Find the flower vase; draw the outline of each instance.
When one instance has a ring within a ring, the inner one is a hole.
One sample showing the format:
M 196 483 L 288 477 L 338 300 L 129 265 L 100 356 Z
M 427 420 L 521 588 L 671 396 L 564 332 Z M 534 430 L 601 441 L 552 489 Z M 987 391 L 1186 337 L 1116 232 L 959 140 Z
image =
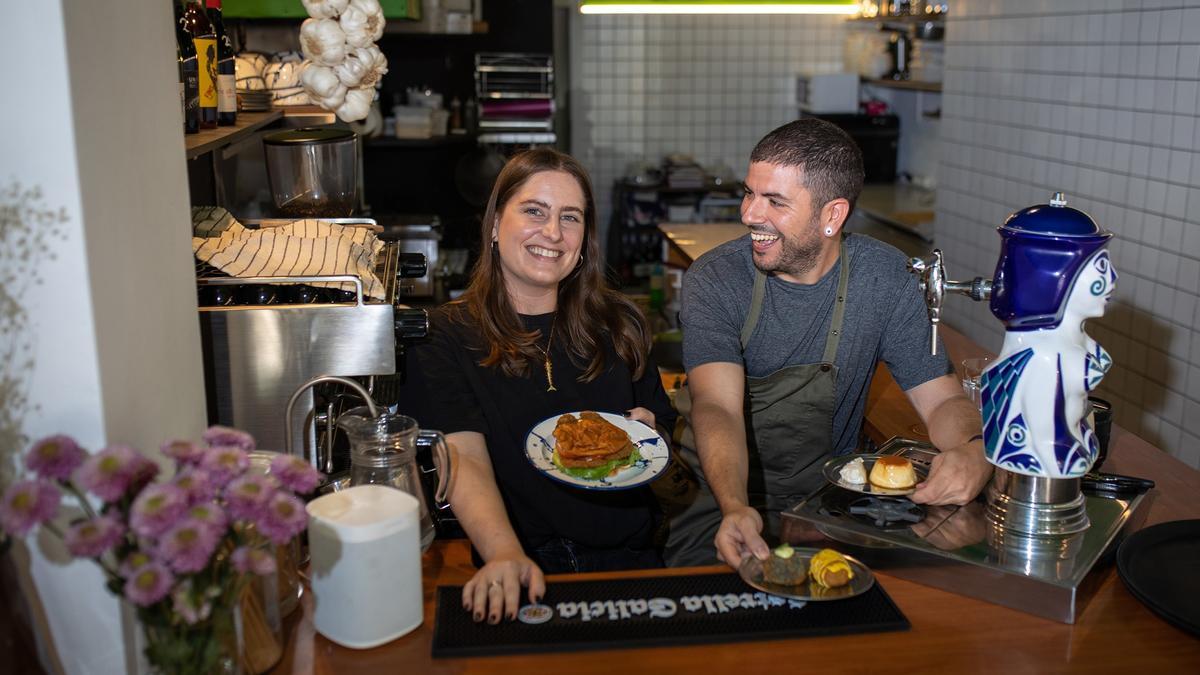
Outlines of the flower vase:
M 143 653 L 152 672 L 162 675 L 256 675 L 267 671 L 282 658 L 282 622 L 275 587 L 277 582 L 274 574 L 250 579 L 241 592 L 237 603 L 215 603 L 208 617 L 191 625 L 179 622 L 178 616 L 164 622 L 157 612 L 152 616 L 146 616 L 147 612 L 139 612 L 142 627 Z
M 242 650 L 239 633 L 239 619 L 234 607 L 219 604 L 214 606 L 206 618 L 190 625 L 179 621 L 177 617 L 164 617 L 161 612 L 139 612 L 143 645 L 142 653 L 152 673 L 159 675 L 242 675 L 238 655 Z

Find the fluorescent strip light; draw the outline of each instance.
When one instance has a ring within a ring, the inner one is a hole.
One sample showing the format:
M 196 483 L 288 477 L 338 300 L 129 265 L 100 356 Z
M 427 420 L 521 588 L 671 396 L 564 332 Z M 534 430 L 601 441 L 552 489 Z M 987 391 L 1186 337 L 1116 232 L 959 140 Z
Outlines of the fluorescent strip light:
M 855 14 L 859 9 L 858 3 L 854 2 L 756 2 L 676 2 L 672 1 L 620 2 L 609 2 L 590 0 L 580 1 L 579 11 L 583 14 L 763 14 L 810 14 L 843 15 Z

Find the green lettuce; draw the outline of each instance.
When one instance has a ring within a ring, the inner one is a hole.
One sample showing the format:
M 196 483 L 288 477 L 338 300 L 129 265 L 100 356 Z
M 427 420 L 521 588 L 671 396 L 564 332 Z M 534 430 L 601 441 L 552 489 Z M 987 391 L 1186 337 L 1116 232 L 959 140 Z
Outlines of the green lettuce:
M 553 452 L 552 460 L 556 467 L 568 475 L 585 480 L 599 480 L 608 476 L 618 467 L 626 465 L 631 465 L 642 459 L 636 446 L 629 456 L 624 459 L 617 459 L 594 467 L 578 468 L 566 467 L 561 464 L 557 451 Z

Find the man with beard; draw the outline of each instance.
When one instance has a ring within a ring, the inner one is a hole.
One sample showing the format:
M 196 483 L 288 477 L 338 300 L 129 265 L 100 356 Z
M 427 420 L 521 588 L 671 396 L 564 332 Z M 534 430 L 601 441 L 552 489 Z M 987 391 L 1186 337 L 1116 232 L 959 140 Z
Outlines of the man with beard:
M 710 564 L 718 558 L 736 568 L 747 554 L 764 559 L 770 554 L 766 540 L 778 537 L 779 512 L 823 485 L 820 468 L 830 456 L 852 452 L 858 444 L 867 394 L 878 361 L 882 359 L 927 426 L 933 443 L 942 451 L 933 462 L 929 478 L 910 497 L 920 504 L 967 504 L 984 488 L 992 470 L 984 456 L 979 412 L 962 391 L 943 349 L 929 355 L 929 326 L 916 278 L 908 273 L 903 253 L 869 237 L 841 233 L 864 183 L 861 152 L 838 127 L 811 117 L 786 124 L 763 137 L 751 154 L 741 215 L 749 234 L 720 246 L 698 258 L 685 275 L 681 317 L 687 385 L 676 401 L 688 421 L 679 454 L 696 474 L 698 488 L 687 503 L 668 506 L 672 523 L 665 556 L 671 565 Z

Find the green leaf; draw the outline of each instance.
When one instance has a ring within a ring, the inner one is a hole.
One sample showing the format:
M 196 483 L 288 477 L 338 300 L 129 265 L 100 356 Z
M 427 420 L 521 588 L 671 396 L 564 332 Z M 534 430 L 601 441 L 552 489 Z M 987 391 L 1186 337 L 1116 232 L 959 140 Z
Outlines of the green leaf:
M 614 460 L 595 467 L 581 468 L 565 467 L 560 463 L 557 451 L 553 455 L 553 463 L 562 471 L 568 475 L 585 480 L 599 480 L 611 474 L 616 467 L 626 465 L 631 465 L 642 459 L 636 447 L 629 456 L 622 460 Z

